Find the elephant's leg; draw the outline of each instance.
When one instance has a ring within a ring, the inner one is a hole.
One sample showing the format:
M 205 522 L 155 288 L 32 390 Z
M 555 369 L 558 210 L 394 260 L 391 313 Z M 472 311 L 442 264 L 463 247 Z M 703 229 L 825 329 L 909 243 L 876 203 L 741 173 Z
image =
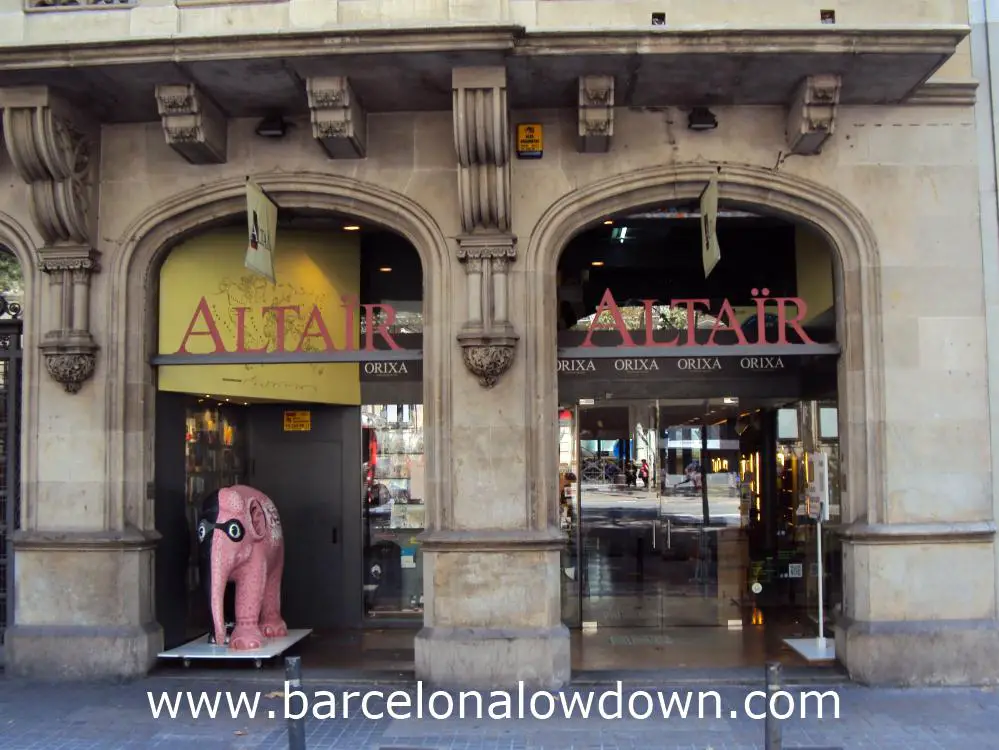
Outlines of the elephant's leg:
M 287 627 L 280 614 L 281 600 L 281 586 L 283 571 L 283 555 L 277 555 L 278 559 L 274 561 L 274 565 L 268 571 L 262 605 L 261 622 L 263 634 L 269 638 L 283 637 L 287 635 Z
M 263 638 L 259 625 L 263 596 L 266 582 L 265 577 L 266 572 L 263 563 L 263 555 L 256 560 L 252 561 L 243 568 L 236 584 L 236 625 L 230 640 L 230 647 L 236 650 L 247 650 L 259 648 L 262 644 Z

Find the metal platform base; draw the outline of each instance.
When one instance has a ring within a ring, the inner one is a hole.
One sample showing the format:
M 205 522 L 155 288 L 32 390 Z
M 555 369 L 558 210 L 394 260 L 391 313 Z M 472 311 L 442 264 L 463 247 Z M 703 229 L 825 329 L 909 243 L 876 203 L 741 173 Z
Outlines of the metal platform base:
M 836 661 L 835 642 L 827 638 L 802 638 L 800 639 L 783 639 L 785 643 L 810 663 Z
M 287 637 L 266 639 L 260 648 L 249 650 L 237 650 L 208 643 L 209 633 L 204 635 L 181 646 L 159 653 L 158 658 L 171 659 L 182 659 L 185 667 L 189 666 L 191 660 L 252 660 L 257 668 L 261 667 L 263 662 L 281 655 L 291 647 L 312 633 L 312 629 L 289 630 Z

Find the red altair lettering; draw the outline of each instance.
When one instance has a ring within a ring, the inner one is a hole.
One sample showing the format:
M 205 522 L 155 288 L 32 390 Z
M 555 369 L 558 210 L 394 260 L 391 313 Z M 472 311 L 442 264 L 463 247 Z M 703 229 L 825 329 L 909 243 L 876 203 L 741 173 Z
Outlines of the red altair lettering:
M 262 347 L 255 349 L 248 348 L 245 341 L 246 335 L 246 314 L 249 308 L 245 307 L 234 308 L 236 315 L 236 351 L 242 353 L 263 353 L 267 351 L 267 344 L 265 343 Z
M 699 304 L 704 305 L 706 309 L 710 304 L 710 300 L 704 299 L 676 299 L 670 301 L 670 307 L 686 307 L 686 314 L 687 334 L 685 342 L 685 346 L 698 346 L 696 339 L 696 333 L 697 325 L 696 316 L 697 312 L 696 307 Z
M 804 344 L 812 344 L 816 343 L 806 334 L 801 325 L 807 314 L 807 307 L 805 301 L 799 298 L 776 298 L 778 309 L 778 315 L 779 345 L 788 343 L 786 337 L 786 328 L 791 327 L 800 337 Z M 786 307 L 789 304 L 795 305 L 797 313 L 795 317 L 788 319 Z
M 655 346 L 662 347 L 672 347 L 678 345 L 679 341 L 679 336 L 673 340 L 661 342 L 654 341 L 654 333 L 655 327 L 653 319 L 653 308 L 655 305 L 656 300 L 642 300 L 645 313 L 645 346 L 651 347 Z
M 634 347 L 635 343 L 628 330 L 627 326 L 610 290 L 606 289 L 589 327 L 585 338 L 581 346 L 590 347 L 595 346 L 590 339 L 595 330 L 617 330 L 621 337 L 623 342 L 618 346 Z M 615 322 L 610 326 L 598 322 L 601 315 L 604 311 L 609 311 Z
M 395 309 L 388 305 L 372 304 L 362 305 L 365 311 L 366 333 L 365 350 L 370 351 L 375 350 L 374 339 L 375 335 L 381 335 L 391 350 L 397 350 L 402 349 L 394 340 L 387 329 L 395 323 Z M 386 321 L 378 324 L 375 319 L 375 311 L 380 308 L 386 311 Z
M 262 312 L 265 315 L 270 312 L 274 312 L 275 317 L 276 337 L 276 352 L 286 352 L 286 313 L 293 310 L 297 315 L 300 310 L 300 306 L 271 306 L 263 308 Z
M 195 336 L 210 336 L 215 346 L 214 353 L 228 353 L 226 349 L 206 298 L 202 297 L 197 307 L 193 317 L 185 333 L 177 353 L 184 354 L 190 354 L 187 348 L 188 340 Z M 199 318 L 203 319 L 208 331 L 195 331 Z
M 321 338 L 324 345 L 324 351 L 337 351 L 334 343 L 317 304 L 313 306 L 312 310 L 307 320 L 298 344 L 295 351 L 300 352 L 304 351 L 306 341 L 312 338 Z M 314 332 L 311 331 L 314 325 L 317 330 Z
M 748 342 L 737 319 L 734 311 L 727 298 L 723 303 L 712 328 L 705 346 L 717 346 L 714 340 L 715 334 L 719 331 L 729 331 L 734 333 L 739 345 L 748 345 Z M 726 317 L 730 321 L 726 324 L 724 321 Z

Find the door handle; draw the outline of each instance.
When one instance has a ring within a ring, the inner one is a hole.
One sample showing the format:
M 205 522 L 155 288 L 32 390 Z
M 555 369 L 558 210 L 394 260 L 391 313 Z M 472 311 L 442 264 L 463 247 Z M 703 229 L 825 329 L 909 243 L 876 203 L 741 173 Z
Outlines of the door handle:
M 336 527 L 332 527 L 332 544 L 336 544 L 338 540 L 338 531 Z

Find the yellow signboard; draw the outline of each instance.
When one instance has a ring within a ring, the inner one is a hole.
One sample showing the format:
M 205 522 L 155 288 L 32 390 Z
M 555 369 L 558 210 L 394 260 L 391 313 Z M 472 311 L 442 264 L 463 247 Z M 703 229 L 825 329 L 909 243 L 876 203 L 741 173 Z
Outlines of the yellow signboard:
M 244 268 L 246 237 L 241 228 L 208 231 L 182 243 L 171 251 L 160 272 L 158 354 L 220 354 L 237 352 L 275 355 L 273 364 L 230 364 L 166 365 L 158 367 L 157 382 L 159 390 L 227 397 L 355 405 L 360 403 L 360 373 L 358 363 L 313 364 L 281 362 L 283 353 L 359 348 L 360 326 L 356 305 L 360 290 L 360 254 L 358 238 L 305 230 L 283 230 L 282 252 L 275 256 L 277 285 Z
M 304 410 L 298 411 L 284 411 L 284 432 L 307 432 L 311 431 L 311 411 Z
M 521 158 L 541 158 L 543 153 L 543 126 L 539 124 L 517 124 L 517 155 Z

